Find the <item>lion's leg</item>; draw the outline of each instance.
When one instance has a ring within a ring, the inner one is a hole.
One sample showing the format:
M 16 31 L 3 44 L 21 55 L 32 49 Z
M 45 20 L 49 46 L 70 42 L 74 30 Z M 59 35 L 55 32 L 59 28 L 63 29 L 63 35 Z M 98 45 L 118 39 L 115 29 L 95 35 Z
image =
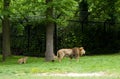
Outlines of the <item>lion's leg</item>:
M 73 55 L 70 55 L 69 58 L 72 59 L 73 59 Z
M 62 62 L 60 61 L 64 58 L 60 56 L 58 59 L 59 62 Z
M 60 63 L 62 59 L 60 58 L 58 60 Z
M 60 54 L 59 52 L 58 61 L 61 62 L 62 58 L 63 60 L 64 54 L 62 51 Z
M 25 58 L 23 62 L 25 65 L 26 61 Z
M 79 56 L 76 56 L 76 61 L 79 62 Z
M 61 59 L 59 55 L 58 57 L 58 61 L 61 62 Z

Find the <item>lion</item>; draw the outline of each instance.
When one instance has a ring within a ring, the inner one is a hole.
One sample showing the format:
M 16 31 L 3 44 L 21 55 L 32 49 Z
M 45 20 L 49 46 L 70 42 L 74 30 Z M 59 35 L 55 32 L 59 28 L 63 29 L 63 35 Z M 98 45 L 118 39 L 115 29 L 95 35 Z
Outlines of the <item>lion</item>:
M 24 57 L 19 59 L 18 58 L 18 63 L 21 64 L 25 64 L 27 61 L 28 57 Z
M 75 48 L 67 49 L 61 49 L 57 51 L 57 57 L 59 62 L 61 62 L 62 59 L 66 56 L 68 56 L 70 59 L 75 58 L 78 60 L 80 56 L 81 56 L 86 53 L 85 52 L 85 51 L 83 47 L 78 48 L 80 47 L 73 47 Z

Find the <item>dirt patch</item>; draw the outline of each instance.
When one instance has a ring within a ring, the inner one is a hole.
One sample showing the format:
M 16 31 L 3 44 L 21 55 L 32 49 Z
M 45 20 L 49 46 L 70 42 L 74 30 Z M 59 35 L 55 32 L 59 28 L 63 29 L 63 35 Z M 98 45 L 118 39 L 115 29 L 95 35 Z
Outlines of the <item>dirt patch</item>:
M 106 74 L 103 72 L 96 72 L 94 73 L 44 73 L 36 74 L 36 76 L 62 76 L 75 77 L 85 77 L 86 75 L 86 77 L 99 76 L 104 76 Z

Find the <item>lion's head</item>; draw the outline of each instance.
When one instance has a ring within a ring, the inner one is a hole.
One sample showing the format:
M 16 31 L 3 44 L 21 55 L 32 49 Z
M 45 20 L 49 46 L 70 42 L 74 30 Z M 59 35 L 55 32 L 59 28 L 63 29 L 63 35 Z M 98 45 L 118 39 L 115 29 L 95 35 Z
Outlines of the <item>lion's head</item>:
M 78 48 L 80 49 L 80 54 L 81 56 L 86 53 L 85 52 L 85 51 L 83 47 Z

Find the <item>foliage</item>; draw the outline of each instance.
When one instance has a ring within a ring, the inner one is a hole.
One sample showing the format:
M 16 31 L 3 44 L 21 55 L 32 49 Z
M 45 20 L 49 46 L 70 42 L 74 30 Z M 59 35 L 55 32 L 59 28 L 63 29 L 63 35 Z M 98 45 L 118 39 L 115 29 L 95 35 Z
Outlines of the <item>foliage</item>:
M 3 3 L 3 0 L 1 0 L 0 3 L 0 14 L 2 11 L 3 5 L 2 7 Z M 1 13 L 0 16 L 1 18 Z
M 81 29 L 77 29 L 80 27 L 76 25 L 77 26 L 73 26 L 75 25 L 74 23 L 72 27 L 72 25 L 68 26 L 69 27 L 64 27 L 58 28 L 58 40 L 57 38 L 58 42 L 58 47 L 57 45 L 58 49 L 63 48 L 72 48 L 77 46 L 78 47 L 82 46 L 82 34 Z
M 56 23 L 58 27 L 57 30 L 57 50 L 61 48 L 70 48 L 76 46 L 84 46 L 88 52 L 93 53 L 93 52 L 97 54 L 102 52 L 103 53 L 113 53 L 112 49 L 113 47 L 115 52 L 117 52 L 120 48 L 120 37 L 120 28 L 119 24 L 120 18 L 120 1 L 118 0 L 110 0 L 112 1 L 104 0 L 86 0 L 88 4 L 88 9 L 89 13 L 88 20 L 91 22 L 87 24 L 83 24 L 83 30 L 82 28 L 82 24 L 78 21 L 80 17 L 79 14 L 79 7 L 78 3 L 82 1 L 83 0 L 53 0 L 53 2 L 48 5 L 45 4 L 45 0 L 11 0 L 10 9 L 9 7 L 10 11 L 11 29 L 12 48 L 17 48 L 24 53 L 28 55 L 29 54 L 37 56 L 42 53 L 44 53 L 45 47 L 45 28 L 44 24 L 46 23 L 45 14 L 46 8 L 52 5 L 54 9 L 54 13 L 53 18 L 49 18 Z M 2 8 L 3 0 L 0 0 L 0 18 L 1 19 L 3 15 Z M 112 25 L 109 21 L 114 17 L 116 24 Z M 25 29 L 29 27 L 30 26 L 31 28 L 30 33 L 30 37 L 27 29 Z M 0 19 L 0 33 L 1 33 L 1 21 Z M 28 47 L 28 39 L 29 41 L 30 46 Z M 67 20 L 72 20 L 73 21 L 69 21 Z M 30 51 L 28 51 L 28 48 L 29 48 Z
M 2 33 L 2 28 L 0 24 L 0 33 Z
M 13 16 L 21 16 L 24 18 L 25 16 L 29 16 L 38 15 L 38 16 L 42 14 L 42 13 L 39 12 L 44 12 L 45 5 L 44 4 L 43 6 L 44 2 L 43 0 L 35 0 L 37 1 L 31 0 L 32 1 L 24 0 L 18 0 L 16 1 L 12 1 L 11 4 L 11 8 L 12 12 L 16 15 Z M 19 6 L 19 7 L 18 8 L 18 6 Z M 17 15 L 17 14 L 18 14 L 19 15 Z
M 116 20 L 118 21 L 120 17 L 116 15 L 119 15 L 119 8 L 118 4 L 120 1 L 118 0 L 119 1 L 115 0 L 111 0 L 113 1 L 106 0 L 102 1 L 103 0 L 99 0 L 93 1 L 95 0 L 90 0 L 88 1 L 89 7 L 89 11 L 91 15 L 89 17 L 90 20 L 97 21 L 102 21 L 103 22 L 107 20 L 107 19 L 111 19 L 111 13 L 115 18 L 116 16 Z
M 45 20 L 46 22 L 45 18 L 45 14 L 46 8 L 52 5 L 54 8 L 54 17 L 52 19 L 57 23 L 60 25 L 62 24 L 63 25 L 65 24 L 66 25 L 67 20 L 71 18 L 72 16 L 73 18 L 74 12 L 72 12 L 76 10 L 77 3 L 75 2 L 77 1 L 72 0 L 66 1 L 68 0 L 55 0 L 51 3 L 48 4 L 50 5 L 46 5 L 45 2 L 45 0 L 36 0 L 38 1 L 30 0 L 32 1 L 24 0 L 18 0 L 16 1 L 12 0 L 11 3 L 11 7 L 10 9 L 12 13 L 11 16 L 14 17 L 21 17 L 21 19 L 24 18 L 22 19 L 26 19 L 30 21 L 30 19 L 34 19 L 32 20 L 36 19 L 40 21 L 44 21 Z M 29 20 L 28 17 L 31 17 Z
M 66 26 L 68 23 L 68 21 L 66 20 L 72 19 L 70 18 L 74 18 L 73 17 L 78 5 L 76 1 L 74 0 L 55 0 L 53 3 L 53 5 L 55 9 L 55 14 L 54 18 L 55 16 L 55 21 L 56 21 L 58 25 L 62 26 Z
M 21 55 L 37 56 L 44 56 L 45 46 L 45 25 L 41 23 L 42 24 L 37 24 L 36 23 L 35 28 L 33 24 L 31 25 L 25 26 L 23 32 L 23 34 L 21 35 L 18 33 L 17 32 L 15 28 L 14 29 L 12 33 L 16 33 L 15 35 L 11 34 L 13 35 L 11 41 L 14 41 L 11 46 L 13 50 L 12 49 L 13 53 L 14 54 L 19 55 L 23 54 Z
M 112 26 L 107 23 L 91 22 L 86 24 L 82 23 L 84 24 L 79 24 L 77 26 L 77 22 L 72 24 L 71 24 L 67 27 L 63 28 L 59 28 L 58 31 L 58 46 L 57 44 L 58 49 L 63 48 L 70 48 L 78 46 L 77 47 L 83 46 L 86 50 L 86 53 L 89 54 L 102 54 L 115 53 L 119 51 L 120 47 L 119 48 L 120 43 L 119 38 L 119 30 L 120 32 L 119 26 L 120 24 L 115 24 L 117 25 Z M 83 25 L 83 29 L 82 26 Z

